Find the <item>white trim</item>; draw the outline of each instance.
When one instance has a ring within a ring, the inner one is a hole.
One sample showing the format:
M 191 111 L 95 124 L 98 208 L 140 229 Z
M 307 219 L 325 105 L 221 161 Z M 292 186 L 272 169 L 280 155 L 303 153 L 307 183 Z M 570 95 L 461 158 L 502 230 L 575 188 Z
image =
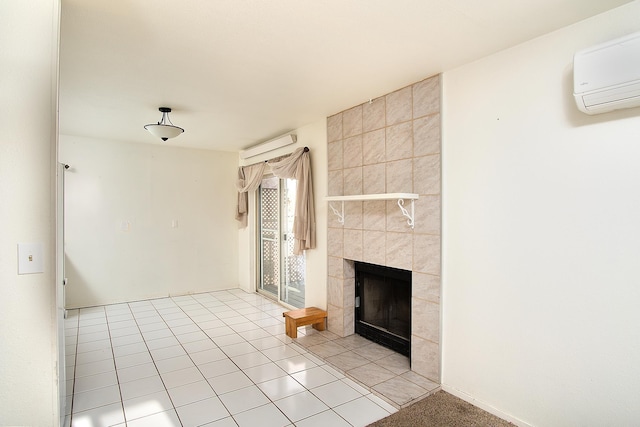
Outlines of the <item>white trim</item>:
M 488 404 L 474 398 L 470 395 L 445 384 L 441 384 L 441 388 L 442 390 L 459 398 L 475 406 L 500 418 L 521 427 L 533 427 L 533 425 L 507 414 Z
M 297 136 L 290 133 L 268 141 L 259 144 L 251 147 L 247 149 L 240 151 L 239 156 L 242 160 L 262 154 L 295 143 L 297 140 Z
M 383 193 L 381 194 L 368 194 L 358 195 L 336 196 L 329 196 L 325 197 L 325 201 L 357 201 L 378 200 L 382 200 L 405 199 L 414 200 L 419 198 L 419 195 L 414 193 Z

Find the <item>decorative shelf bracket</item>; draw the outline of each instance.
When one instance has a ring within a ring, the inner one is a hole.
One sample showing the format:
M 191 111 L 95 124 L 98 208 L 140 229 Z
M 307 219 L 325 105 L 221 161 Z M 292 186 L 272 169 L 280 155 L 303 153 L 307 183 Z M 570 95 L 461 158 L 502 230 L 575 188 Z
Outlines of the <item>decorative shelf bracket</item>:
M 411 211 L 410 215 L 408 211 L 404 206 L 404 199 L 400 198 L 397 203 L 402 213 L 402 215 L 408 218 L 407 223 L 412 229 L 414 229 L 415 223 L 415 215 L 414 211 L 415 207 L 415 200 L 411 198 Z
M 339 223 L 344 225 L 344 201 L 341 201 L 341 211 L 339 211 L 335 208 L 333 206 L 330 202 L 329 205 L 329 206 L 333 212 L 338 218 L 338 221 Z

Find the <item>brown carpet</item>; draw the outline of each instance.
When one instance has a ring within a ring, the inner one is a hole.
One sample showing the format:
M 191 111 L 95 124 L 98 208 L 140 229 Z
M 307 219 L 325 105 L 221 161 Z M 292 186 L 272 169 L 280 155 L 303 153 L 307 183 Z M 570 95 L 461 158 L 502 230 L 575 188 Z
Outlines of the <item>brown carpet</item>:
M 439 391 L 393 414 L 370 425 L 369 427 L 429 426 L 481 427 L 479 426 L 494 427 L 511 426 L 514 425 L 497 417 L 469 403 L 443 391 Z

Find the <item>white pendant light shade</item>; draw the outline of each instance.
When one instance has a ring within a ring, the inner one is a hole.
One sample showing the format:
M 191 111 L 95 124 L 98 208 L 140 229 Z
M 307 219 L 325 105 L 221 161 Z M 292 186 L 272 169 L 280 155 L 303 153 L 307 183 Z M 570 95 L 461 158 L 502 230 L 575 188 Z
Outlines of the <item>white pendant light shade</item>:
M 165 107 L 160 107 L 158 111 L 162 112 L 162 117 L 161 121 L 156 124 L 148 124 L 143 127 L 153 135 L 160 138 L 164 141 L 177 136 L 184 132 L 184 129 L 173 125 L 168 116 L 171 111 L 171 108 Z

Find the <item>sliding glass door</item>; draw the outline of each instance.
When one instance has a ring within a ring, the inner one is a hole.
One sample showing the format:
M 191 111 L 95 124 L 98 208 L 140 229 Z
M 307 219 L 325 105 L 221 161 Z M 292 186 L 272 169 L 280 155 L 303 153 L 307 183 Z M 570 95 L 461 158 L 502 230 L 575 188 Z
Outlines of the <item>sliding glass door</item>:
M 293 307 L 304 307 L 305 287 L 304 279 L 305 273 L 305 266 L 304 255 L 293 255 L 294 242 L 292 229 L 295 211 L 296 181 L 292 179 L 281 179 L 271 176 L 263 179 L 258 191 L 258 263 L 259 267 L 258 276 L 258 291 Z

